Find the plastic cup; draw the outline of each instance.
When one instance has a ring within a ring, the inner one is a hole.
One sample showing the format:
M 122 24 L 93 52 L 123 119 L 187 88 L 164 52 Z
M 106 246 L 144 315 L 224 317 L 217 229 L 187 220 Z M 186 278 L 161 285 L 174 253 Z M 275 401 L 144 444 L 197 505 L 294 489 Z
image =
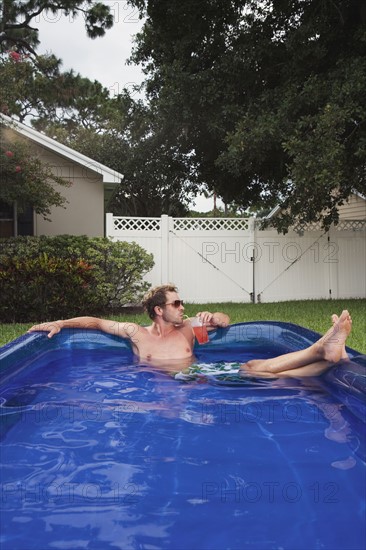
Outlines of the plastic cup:
M 202 323 L 201 319 L 198 318 L 198 317 L 194 317 L 196 318 L 191 319 L 191 325 L 193 329 L 196 338 L 199 344 L 204 344 L 209 342 L 209 338 L 206 326 Z

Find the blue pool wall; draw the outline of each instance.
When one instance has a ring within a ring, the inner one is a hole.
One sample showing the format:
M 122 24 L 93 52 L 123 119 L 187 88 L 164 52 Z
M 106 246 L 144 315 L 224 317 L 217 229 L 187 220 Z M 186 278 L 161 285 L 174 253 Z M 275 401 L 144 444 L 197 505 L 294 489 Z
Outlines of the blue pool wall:
M 199 362 L 238 361 L 243 350 L 247 355 L 260 356 L 262 350 L 270 345 L 275 347 L 278 355 L 306 348 L 320 338 L 319 334 L 303 327 L 290 323 L 266 321 L 234 324 L 225 329 L 218 329 L 209 333 L 210 342 L 202 346 L 195 345 L 194 352 Z M 131 363 L 135 360 L 128 340 L 94 330 L 72 329 L 65 329 L 50 340 L 45 332 L 28 333 L 0 348 L 0 374 L 2 378 L 20 368 L 24 368 L 39 356 L 57 349 L 108 349 L 112 351 L 119 351 L 131 356 Z M 318 379 L 334 395 L 354 414 L 365 423 L 366 387 L 366 356 L 347 346 L 349 361 L 342 361 L 330 369 Z
M 267 344 L 275 345 L 281 354 L 306 348 L 320 338 L 319 334 L 306 328 L 290 323 L 267 321 L 232 324 L 224 329 L 219 329 L 209 332 L 209 342 L 202 346 L 195 344 L 194 352 L 197 357 L 215 357 L 216 351 L 227 352 L 230 356 L 243 349 L 257 351 Z M 50 340 L 45 332 L 37 332 L 27 333 L 0 348 L 0 365 L 12 365 L 27 357 L 31 356 L 40 350 L 49 351 L 53 349 L 72 348 L 92 349 L 96 347 L 108 347 L 112 349 L 124 349 L 132 354 L 131 346 L 128 340 L 94 330 L 74 329 L 64 329 Z M 347 346 L 347 352 L 351 360 L 357 359 L 363 366 L 366 356 Z
M 204 345 L 195 345 L 194 352 L 198 363 L 211 363 L 247 360 L 252 357 L 259 357 L 269 349 L 275 349 L 277 355 L 306 348 L 320 338 L 319 334 L 294 324 L 277 322 L 253 322 L 235 324 L 225 329 L 218 329 L 209 333 L 210 342 Z M 120 353 L 126 360 L 137 364 L 129 341 L 115 336 L 92 330 L 72 329 L 66 329 L 50 339 L 44 331 L 26 334 L 0 349 L 0 378 L 5 385 L 6 380 L 36 361 L 40 357 L 58 350 L 90 350 L 91 354 L 95 350 L 103 350 Z M 348 360 L 337 363 L 316 379 L 317 383 L 343 406 L 343 415 L 348 416 L 352 424 L 357 424 L 359 433 L 365 433 L 366 413 L 366 356 L 347 346 Z M 366 461 L 366 440 L 364 439 L 357 454 Z
M 194 352 L 199 361 L 220 360 L 235 361 L 242 350 L 258 355 L 262 349 L 269 345 L 276 348 L 279 355 L 306 348 L 319 339 L 319 334 L 303 327 L 290 323 L 266 321 L 233 324 L 224 329 L 219 329 L 209 332 L 209 342 L 204 345 L 195 344 Z M 121 338 L 94 330 L 74 329 L 64 329 L 52 338 L 48 338 L 47 332 L 37 332 L 27 333 L 12 342 L 0 348 L 0 369 L 8 369 L 28 359 L 34 360 L 35 355 L 57 349 L 95 349 L 108 348 L 112 350 L 123 350 L 133 358 L 132 348 L 129 340 Z M 366 365 L 366 356 L 351 348 L 347 347 L 347 353 L 352 363 L 351 367 L 356 366 L 357 373 L 362 373 Z

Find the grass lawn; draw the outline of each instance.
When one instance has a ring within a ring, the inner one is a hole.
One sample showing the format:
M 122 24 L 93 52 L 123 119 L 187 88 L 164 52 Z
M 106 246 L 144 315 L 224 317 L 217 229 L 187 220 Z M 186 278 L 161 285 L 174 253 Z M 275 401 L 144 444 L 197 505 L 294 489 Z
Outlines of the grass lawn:
M 366 299 L 344 300 L 296 301 L 260 304 L 217 303 L 205 304 L 186 304 L 185 313 L 189 316 L 193 316 L 199 311 L 222 311 L 230 315 L 232 323 L 246 322 L 260 320 L 272 320 L 290 322 L 306 327 L 322 334 L 330 327 L 330 314 L 335 313 L 339 314 L 343 309 L 348 309 L 352 315 L 353 323 L 353 330 L 346 344 L 362 353 L 366 354 Z M 26 332 L 31 323 L 25 324 L 0 324 L 0 347 Z M 146 314 L 126 314 L 122 316 L 110 316 L 115 320 L 136 322 L 142 324 L 149 324 L 150 320 Z

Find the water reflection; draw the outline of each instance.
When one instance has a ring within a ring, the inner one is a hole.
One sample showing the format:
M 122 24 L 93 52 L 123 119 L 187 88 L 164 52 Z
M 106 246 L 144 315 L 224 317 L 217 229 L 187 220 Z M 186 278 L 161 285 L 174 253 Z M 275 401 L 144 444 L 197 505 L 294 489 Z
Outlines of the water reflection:
M 12 419 L 4 433 L 1 464 L 5 482 L 3 486 L 3 515 L 6 527 L 3 550 L 26 547 L 87 548 L 93 538 L 96 547 L 129 548 L 173 548 L 183 541 L 184 547 L 191 547 L 204 536 L 211 549 L 225 547 L 226 542 L 220 539 L 222 529 L 232 537 L 230 544 L 236 548 L 255 524 L 255 532 L 261 533 L 262 525 L 257 518 L 274 516 L 274 525 L 280 525 L 283 515 L 294 526 L 299 517 L 309 517 L 314 503 L 309 501 L 310 488 L 324 490 L 323 480 L 332 482 L 342 503 L 342 514 L 358 515 L 357 476 L 360 466 L 360 427 L 342 405 L 326 392 L 317 379 L 259 379 L 238 377 L 233 363 L 199 364 L 188 372 L 189 379 L 176 380 L 176 365 L 164 365 L 158 370 L 151 365 L 119 363 L 118 357 L 83 360 L 74 356 L 70 365 L 40 365 L 37 371 L 23 376 L 2 389 L 1 410 L 3 417 Z M 317 507 L 319 517 L 326 520 L 329 508 Z M 290 502 L 293 488 L 305 498 Z M 215 521 L 221 527 L 214 540 L 212 534 Z M 261 537 L 261 549 L 267 546 Z M 283 505 L 283 494 L 289 500 Z

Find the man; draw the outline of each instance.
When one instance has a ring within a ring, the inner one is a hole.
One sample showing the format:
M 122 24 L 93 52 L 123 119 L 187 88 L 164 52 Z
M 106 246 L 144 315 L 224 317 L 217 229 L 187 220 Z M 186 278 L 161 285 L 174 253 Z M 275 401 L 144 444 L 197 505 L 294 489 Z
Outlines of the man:
M 45 323 L 31 327 L 28 332 L 39 331 L 48 331 L 50 338 L 65 328 L 95 329 L 130 340 L 134 352 L 141 360 L 160 365 L 165 362 L 171 366 L 172 361 L 188 364 L 193 358 L 194 335 L 190 319 L 184 319 L 184 310 L 183 301 L 179 297 L 176 286 L 170 284 L 155 287 L 148 292 L 143 301 L 143 305 L 152 321 L 151 326 L 143 327 L 135 323 L 127 322 L 120 322 L 91 317 L 79 317 L 71 319 Z M 219 327 L 226 327 L 231 321 L 226 314 L 219 312 L 213 313 L 204 311 L 196 314 L 209 331 Z
M 153 322 L 149 327 L 143 327 L 135 323 L 111 321 L 92 317 L 81 317 L 36 325 L 30 328 L 28 332 L 39 331 L 48 331 L 51 338 L 63 328 L 97 329 L 107 333 L 130 339 L 134 352 L 140 359 L 162 367 L 167 366 L 170 373 L 173 369 L 174 361 L 178 371 L 192 363 L 193 357 L 194 335 L 190 319 L 184 319 L 184 306 L 174 285 L 164 285 L 153 288 L 145 297 L 143 304 Z M 332 315 L 333 325 L 324 336 L 308 348 L 269 359 L 249 361 L 240 366 L 241 373 L 262 377 L 314 376 L 322 373 L 332 364 L 346 358 L 345 343 L 352 327 L 352 320 L 346 309 L 340 316 Z M 226 314 L 219 312 L 213 313 L 205 311 L 196 313 L 208 330 L 227 326 L 231 320 Z

